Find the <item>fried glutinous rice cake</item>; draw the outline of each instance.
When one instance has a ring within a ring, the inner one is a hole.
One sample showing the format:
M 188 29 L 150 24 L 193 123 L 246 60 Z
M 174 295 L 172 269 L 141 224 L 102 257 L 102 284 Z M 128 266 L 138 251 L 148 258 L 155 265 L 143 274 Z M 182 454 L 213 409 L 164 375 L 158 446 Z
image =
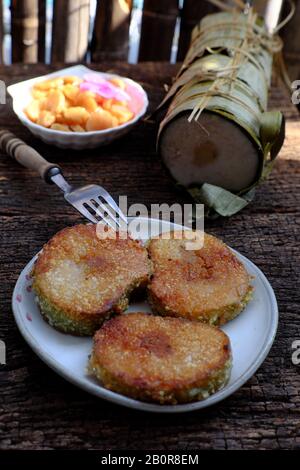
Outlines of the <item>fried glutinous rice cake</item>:
M 111 314 L 123 312 L 127 307 L 130 294 L 136 289 L 146 287 L 150 274 L 150 263 L 146 249 L 137 241 L 132 239 L 125 233 L 125 240 L 118 232 L 114 239 L 98 237 L 96 233 L 96 226 L 89 224 L 70 227 L 58 232 L 43 248 L 33 269 L 33 287 L 37 297 L 41 312 L 47 321 L 58 330 L 77 335 L 92 335 Z
M 190 241 L 191 232 L 184 231 L 180 232 L 174 232 L 170 233 L 170 239 L 155 238 L 151 240 L 148 246 L 148 251 L 153 264 L 153 277 L 148 287 L 149 301 L 154 311 L 160 315 L 174 316 L 203 321 L 213 325 L 222 325 L 237 316 L 244 308 L 251 297 L 252 289 L 250 282 L 251 279 L 244 266 L 230 249 L 220 240 L 208 234 L 204 234 L 204 242 L 202 248 L 192 249 Z M 202 232 L 192 232 L 197 236 Z
M 229 380 L 232 365 L 230 341 L 226 334 L 219 329 L 210 325 L 180 318 L 154 316 L 150 314 L 140 313 L 130 313 L 117 316 L 106 322 L 95 335 L 93 348 L 89 363 L 89 370 L 100 382 L 106 388 L 136 399 L 164 404 L 175 404 L 205 399 L 223 387 Z

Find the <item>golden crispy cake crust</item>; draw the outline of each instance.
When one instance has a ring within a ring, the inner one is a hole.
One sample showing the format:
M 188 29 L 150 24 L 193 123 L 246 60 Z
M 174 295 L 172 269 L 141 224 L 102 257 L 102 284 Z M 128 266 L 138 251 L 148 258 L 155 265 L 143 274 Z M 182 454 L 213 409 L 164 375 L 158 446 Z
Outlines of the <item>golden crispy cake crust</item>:
M 208 234 L 204 234 L 204 244 L 201 249 L 193 250 L 187 250 L 187 232 L 183 232 L 183 237 L 179 238 L 182 232 L 173 232 L 171 240 L 156 238 L 151 240 L 148 247 L 149 254 L 153 264 L 154 273 L 149 288 L 149 300 L 155 311 L 163 315 L 176 316 L 200 320 L 211 324 L 220 325 L 225 323 L 241 312 L 250 298 L 252 289 L 250 283 L 250 277 L 243 265 L 229 248 L 220 240 Z
M 231 354 L 229 338 L 219 329 L 203 323 L 191 321 L 179 318 L 161 317 L 143 313 L 131 313 L 118 316 L 106 322 L 95 335 L 93 351 L 90 360 L 89 369 L 92 374 L 96 376 L 105 387 L 115 391 L 138 399 L 163 403 L 173 403 L 186 402 L 205 398 L 223 386 L 228 381 L 231 367 Z
M 80 327 L 85 325 L 87 330 L 92 330 L 88 334 L 92 334 L 97 326 L 111 313 L 123 311 L 127 307 L 129 294 L 136 288 L 147 284 L 150 273 L 150 263 L 146 249 L 138 242 L 128 237 L 124 238 L 117 234 L 115 239 L 102 239 L 97 237 L 95 225 L 77 225 L 65 229 L 56 234 L 44 247 L 35 265 L 33 272 L 34 281 L 33 286 L 38 296 L 43 313 L 53 325 L 65 331 L 73 330 L 79 334 L 86 334 L 80 331 Z

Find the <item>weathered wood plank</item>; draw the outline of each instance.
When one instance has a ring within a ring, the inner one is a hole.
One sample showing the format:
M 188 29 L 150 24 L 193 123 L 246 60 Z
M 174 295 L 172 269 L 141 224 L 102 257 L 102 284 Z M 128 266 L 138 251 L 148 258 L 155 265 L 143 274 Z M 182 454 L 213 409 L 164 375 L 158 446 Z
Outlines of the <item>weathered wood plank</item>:
M 151 61 L 170 60 L 171 54 L 171 50 L 177 17 L 179 12 L 178 7 L 178 0 L 169 0 L 162 2 L 158 2 L 154 0 L 144 0 L 139 51 L 139 61 Z
M 232 218 L 207 222 L 206 229 L 220 237 L 254 261 L 265 273 L 273 286 L 279 303 L 280 317 L 279 331 L 270 354 L 255 376 L 227 400 L 207 410 L 180 416 L 164 416 L 144 414 L 118 407 L 91 396 L 67 383 L 42 363 L 21 338 L 11 314 L 11 293 L 20 271 L 28 261 L 57 230 L 83 220 L 64 201 L 60 192 L 51 186 L 47 186 L 33 173 L 20 167 L 7 156 L 0 155 L 0 215 L 1 237 L 0 264 L 0 297 L 1 301 L 0 336 L 7 344 L 7 367 L 0 366 L 0 448 L 47 449 L 151 449 L 155 450 L 228 449 L 300 449 L 300 368 L 291 363 L 292 341 L 300 338 L 299 295 L 300 161 L 300 124 L 297 110 L 291 105 L 288 92 L 274 79 L 270 100 L 270 107 L 283 109 L 287 118 L 287 138 L 271 176 L 259 189 L 254 203 Z M 127 193 L 130 203 L 188 202 L 187 197 L 175 189 L 155 153 L 156 125 L 143 121 L 128 135 L 106 147 L 80 152 L 61 150 L 46 145 L 31 136 L 12 113 L 9 99 L 7 105 L 0 107 L 0 126 L 9 128 L 36 148 L 48 158 L 60 163 L 66 175 L 75 184 L 82 182 L 99 182 L 115 195 Z M 112 63 L 94 64 L 94 69 L 111 70 L 139 80 L 148 92 L 152 110 L 164 95 L 164 83 L 169 83 L 179 67 L 160 63 L 145 63 L 132 66 L 125 63 Z M 0 67 L 0 79 L 6 78 L 6 83 L 19 81 L 59 67 L 48 67 L 40 65 L 33 66 Z
M 89 0 L 54 0 L 52 34 L 51 62 L 55 62 L 59 61 L 67 63 L 81 61 L 85 58 L 88 46 L 89 16 L 90 3 Z
M 93 62 L 100 62 L 103 60 L 127 60 L 129 44 L 129 30 L 131 14 L 131 2 L 126 0 L 102 0 L 97 2 L 97 6 L 91 48 L 91 58 Z

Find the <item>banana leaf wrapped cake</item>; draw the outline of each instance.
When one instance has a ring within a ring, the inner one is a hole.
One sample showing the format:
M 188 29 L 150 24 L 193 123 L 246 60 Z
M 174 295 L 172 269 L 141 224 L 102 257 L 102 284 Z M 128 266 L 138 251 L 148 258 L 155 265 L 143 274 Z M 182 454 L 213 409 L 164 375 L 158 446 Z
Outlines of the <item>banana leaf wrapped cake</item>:
M 196 202 L 205 203 L 207 215 L 230 216 L 245 207 L 253 197 L 255 186 L 267 176 L 284 141 L 284 117 L 280 111 L 267 112 L 267 101 L 271 80 L 273 56 L 281 50 L 282 45 L 279 37 L 268 32 L 262 20 L 250 8 L 247 14 L 237 10 L 222 12 L 205 16 L 193 30 L 190 47 L 175 81 L 160 106 L 167 109 L 165 116 L 160 124 L 157 146 L 164 163 L 177 184 L 186 188 Z

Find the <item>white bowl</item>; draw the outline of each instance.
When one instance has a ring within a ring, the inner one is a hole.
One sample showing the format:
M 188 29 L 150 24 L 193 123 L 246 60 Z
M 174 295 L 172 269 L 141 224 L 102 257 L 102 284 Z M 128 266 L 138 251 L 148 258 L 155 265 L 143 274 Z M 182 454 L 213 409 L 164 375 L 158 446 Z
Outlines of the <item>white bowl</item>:
M 70 67 L 45 75 L 28 80 L 9 86 L 7 90 L 13 99 L 13 109 L 20 120 L 34 135 L 47 143 L 63 148 L 81 149 L 92 148 L 109 143 L 127 133 L 141 118 L 146 112 L 148 105 L 148 98 L 146 93 L 142 87 L 136 82 L 130 79 L 114 74 L 100 72 L 96 72 L 82 65 L 78 65 Z M 96 73 L 105 78 L 120 77 L 126 84 L 126 92 L 130 95 L 131 99 L 128 104 L 135 116 L 131 121 L 114 128 L 104 130 L 87 132 L 64 132 L 46 128 L 30 121 L 24 112 L 24 109 L 32 99 L 31 90 L 33 86 L 36 82 L 60 76 L 73 75 L 83 78 L 84 75 L 90 72 Z

